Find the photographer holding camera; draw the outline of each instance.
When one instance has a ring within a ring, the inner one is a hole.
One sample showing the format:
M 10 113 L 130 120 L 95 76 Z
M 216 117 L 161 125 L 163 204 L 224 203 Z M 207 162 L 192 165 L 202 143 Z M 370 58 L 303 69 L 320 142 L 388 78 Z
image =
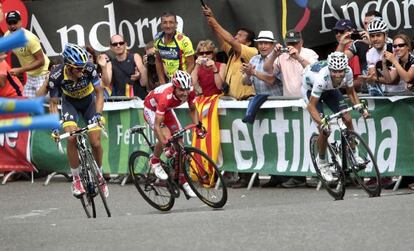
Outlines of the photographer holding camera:
M 222 94 L 222 92 L 225 74 L 226 64 L 215 61 L 215 57 L 217 49 L 213 42 L 210 40 L 203 40 L 198 43 L 196 50 L 197 58 L 195 67 L 191 75 L 193 80 L 193 83 L 198 94 L 201 94 L 206 97 L 211 96 L 215 94 Z
M 159 86 L 160 84 L 156 69 L 156 60 L 155 55 L 156 51 L 153 40 L 151 41 L 146 44 L 145 49 L 145 54 L 143 57 L 143 63 L 147 70 L 147 77 L 148 81 L 147 86 L 147 91 L 149 92 Z

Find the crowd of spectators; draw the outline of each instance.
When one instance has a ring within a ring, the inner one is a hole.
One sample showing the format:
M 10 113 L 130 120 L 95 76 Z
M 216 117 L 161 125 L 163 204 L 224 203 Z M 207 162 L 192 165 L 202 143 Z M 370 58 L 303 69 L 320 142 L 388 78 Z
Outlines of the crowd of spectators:
M 292 29 L 283 34 L 284 41 L 276 41 L 273 31 L 261 30 L 257 38 L 254 31 L 247 27 L 239 28 L 234 35 L 222 26 L 211 8 L 204 5 L 202 12 L 218 43 L 218 48 L 210 38 L 199 42 L 195 51 L 191 38 L 177 30 L 177 20 L 175 14 L 167 12 L 161 15 L 161 30 L 145 48 L 145 55 L 128 51 L 128 45 L 122 35 L 114 35 L 109 40 L 110 52 L 97 54 L 91 47 L 87 48 L 93 62 L 97 65 L 103 85 L 106 89 L 106 96 L 121 96 L 145 98 L 148 92 L 167 82 L 176 70 L 184 70 L 191 74 L 197 93 L 204 96 L 219 94 L 227 95 L 237 100 L 250 100 L 243 122 L 252 124 L 261 105 L 271 96 L 300 98 L 302 71 L 308 65 L 320 60 L 316 52 L 304 46 L 305 42 L 300 31 Z M 414 87 L 414 59 L 412 48 L 412 40 L 406 35 L 400 32 L 392 38 L 388 37 L 389 26 L 377 11 L 367 11 L 363 21 L 363 30 L 357 30 L 351 20 L 341 19 L 331 28 L 337 43 L 336 50 L 344 52 L 350 58 L 349 63 L 354 75 L 354 83 L 358 92 L 373 95 L 403 95 L 410 94 Z M 48 71 L 50 64 L 40 45 L 39 39 L 32 33 L 21 27 L 21 16 L 16 10 L 5 14 L 8 30 L 5 36 L 22 28 L 30 41 L 26 47 L 13 50 L 20 63 L 19 67 L 10 67 L 4 60 L 4 54 L 0 58 L 0 96 L 8 96 L 12 95 L 33 97 L 43 84 L 40 94 L 46 94 Z M 297 187 L 306 185 L 306 177 L 289 178 L 273 176 L 267 186 Z M 246 187 L 251 174 L 240 174 L 240 178 L 234 187 Z M 17 77 L 25 72 L 28 80 L 22 85 Z M 226 57 L 219 57 L 218 51 L 224 52 Z M 13 94 L 9 91 L 13 88 Z

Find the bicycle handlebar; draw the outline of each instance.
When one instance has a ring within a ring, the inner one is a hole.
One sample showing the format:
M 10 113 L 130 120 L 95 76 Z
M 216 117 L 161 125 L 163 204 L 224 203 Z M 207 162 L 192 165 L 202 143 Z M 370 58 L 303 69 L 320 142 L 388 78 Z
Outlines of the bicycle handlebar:
M 69 132 L 64 133 L 60 135 L 55 139 L 58 146 L 59 152 L 63 154 L 64 152 L 61 143 L 62 140 L 72 136 L 77 135 L 83 134 L 94 128 L 99 127 L 103 129 L 102 131 L 106 138 L 108 136 L 103 125 L 97 122 L 94 123 L 90 124 L 85 127 Z
M 323 120 L 323 122 L 327 123 L 333 119 L 340 117 L 345 113 L 346 113 L 352 110 L 362 109 L 366 109 L 367 105 L 363 102 L 360 103 L 342 110 L 334 114 L 329 115 L 324 117 Z

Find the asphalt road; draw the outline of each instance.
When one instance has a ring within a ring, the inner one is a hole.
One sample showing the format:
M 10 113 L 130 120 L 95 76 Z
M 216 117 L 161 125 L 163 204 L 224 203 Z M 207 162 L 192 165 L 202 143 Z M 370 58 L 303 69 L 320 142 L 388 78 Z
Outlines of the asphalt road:
M 79 201 L 70 195 L 70 184 L 60 179 L 55 179 L 47 186 L 43 186 L 42 180 L 38 180 L 33 184 L 23 181 L 9 183 L 0 186 L 0 250 L 167 250 L 412 250 L 414 242 L 414 196 L 409 189 L 401 189 L 397 192 L 385 191 L 381 198 L 370 198 L 362 191 L 356 188 L 348 188 L 344 201 L 333 201 L 325 190 L 317 191 L 313 188 L 287 189 L 278 188 L 268 189 L 254 188 L 250 191 L 229 189 L 229 200 L 223 210 L 213 210 L 196 199 L 187 200 L 180 198 L 169 213 L 161 213 L 152 208 L 141 198 L 133 185 L 122 186 L 111 183 L 109 202 L 113 217 L 109 218 L 105 217 L 102 204 L 98 204 L 99 210 L 97 219 L 87 219 Z

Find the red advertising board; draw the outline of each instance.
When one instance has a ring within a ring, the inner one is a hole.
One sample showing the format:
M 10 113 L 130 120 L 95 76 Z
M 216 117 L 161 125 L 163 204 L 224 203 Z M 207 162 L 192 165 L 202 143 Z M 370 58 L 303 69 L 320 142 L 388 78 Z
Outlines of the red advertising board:
M 25 171 L 30 172 L 34 170 L 35 168 L 31 162 L 30 139 L 31 134 L 30 131 L 22 131 L 18 132 L 0 133 L 0 172 L 9 171 Z M 0 120 L 3 119 L 15 117 L 19 117 L 16 115 L 0 115 Z

